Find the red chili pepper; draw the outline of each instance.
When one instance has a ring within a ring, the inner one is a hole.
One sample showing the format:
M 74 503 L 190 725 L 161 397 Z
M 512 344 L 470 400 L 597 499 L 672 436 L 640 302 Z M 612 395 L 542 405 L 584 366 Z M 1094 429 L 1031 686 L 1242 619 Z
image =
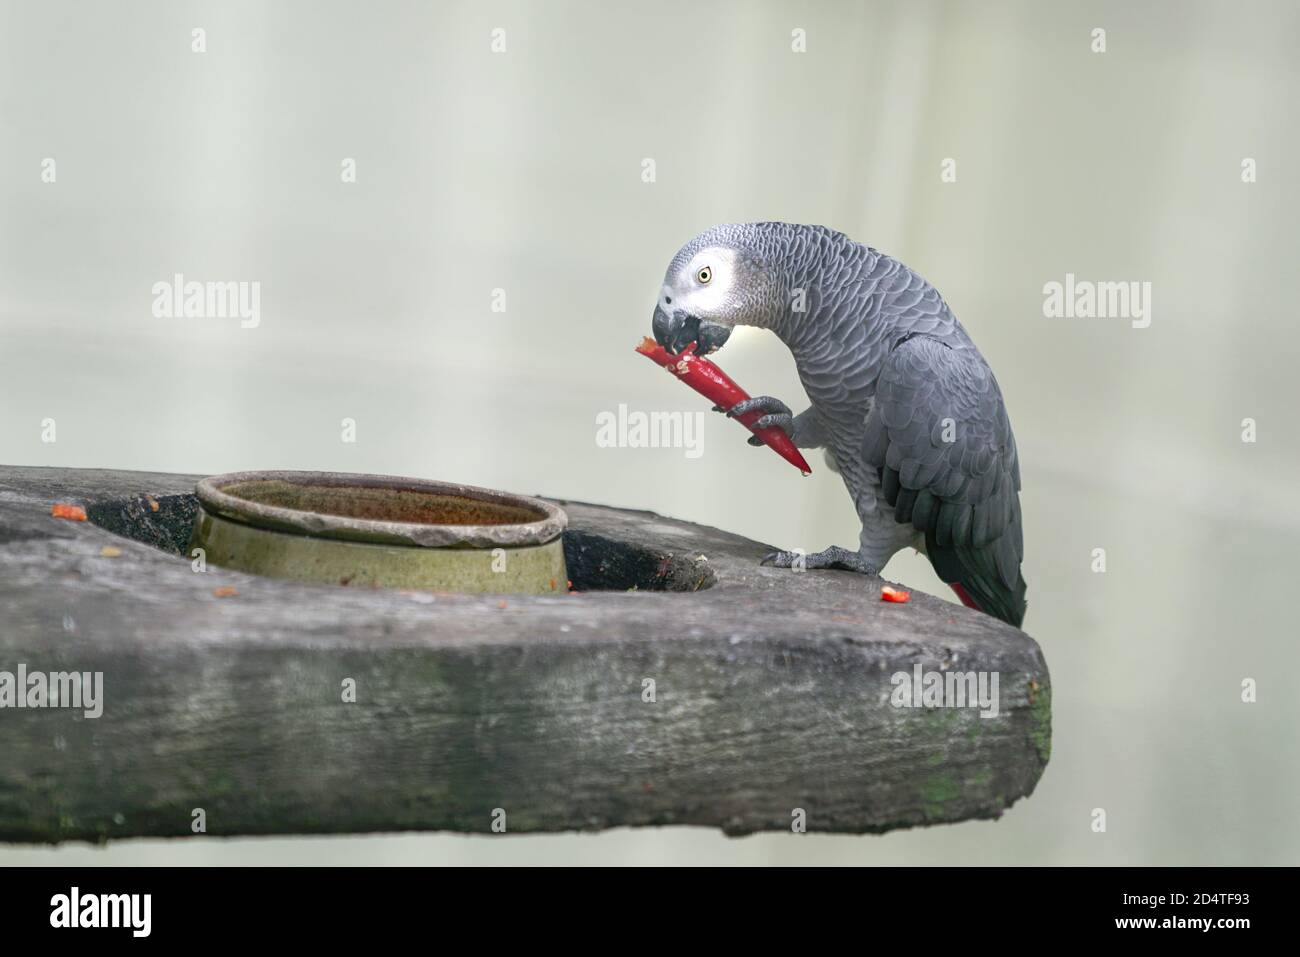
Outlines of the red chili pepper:
M 910 592 L 902 589 L 896 589 L 891 586 L 886 585 L 881 588 L 881 599 L 888 602 L 899 603 L 906 603 L 910 601 Z
M 729 409 L 751 396 L 709 359 L 694 354 L 695 343 L 690 344 L 680 355 L 671 355 L 653 339 L 646 337 L 637 348 L 637 352 L 653 360 L 707 399 L 723 409 Z M 753 423 L 764 415 L 763 411 L 755 410 L 736 417 L 737 421 L 744 425 L 774 451 L 806 475 L 811 474 L 810 466 L 784 430 L 774 426 L 758 429 L 753 427 Z

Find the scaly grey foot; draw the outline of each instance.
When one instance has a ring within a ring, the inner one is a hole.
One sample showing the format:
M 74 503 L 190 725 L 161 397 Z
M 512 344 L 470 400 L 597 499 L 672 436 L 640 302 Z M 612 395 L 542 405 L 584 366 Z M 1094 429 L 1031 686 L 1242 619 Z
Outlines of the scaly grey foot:
M 873 577 L 879 577 L 879 570 L 863 559 L 860 554 L 838 546 L 832 546 L 822 551 L 802 556 L 792 551 L 780 551 L 769 553 L 760 561 L 760 565 L 770 565 L 780 568 L 802 567 L 808 569 L 838 569 L 851 571 Z
M 718 406 L 714 406 L 714 411 L 724 412 L 731 419 L 753 411 L 761 411 L 766 413 L 753 423 L 754 428 L 778 427 L 792 437 L 794 430 L 794 417 L 788 406 L 780 400 L 770 396 L 757 396 L 739 402 L 727 411 Z M 749 436 L 748 443 L 754 446 L 760 446 L 765 443 L 757 436 Z

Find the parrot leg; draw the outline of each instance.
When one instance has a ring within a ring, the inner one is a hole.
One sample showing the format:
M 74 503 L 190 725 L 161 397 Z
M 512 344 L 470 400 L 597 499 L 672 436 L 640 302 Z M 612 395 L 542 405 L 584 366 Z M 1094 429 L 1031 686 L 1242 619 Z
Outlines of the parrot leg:
M 780 551 L 769 553 L 760 561 L 761 565 L 772 565 L 779 568 L 832 569 L 847 570 L 873 577 L 879 577 L 879 570 L 863 558 L 860 554 L 838 546 L 832 546 L 822 551 L 806 555 L 791 551 Z
M 714 411 L 723 412 L 727 417 L 732 418 L 754 411 L 760 411 L 766 413 L 752 424 L 754 428 L 779 427 L 793 439 L 795 431 L 795 419 L 789 407 L 780 400 L 770 396 L 757 396 L 739 402 L 730 409 L 714 406 Z M 765 443 L 757 436 L 752 436 L 746 441 L 753 446 L 761 446 Z

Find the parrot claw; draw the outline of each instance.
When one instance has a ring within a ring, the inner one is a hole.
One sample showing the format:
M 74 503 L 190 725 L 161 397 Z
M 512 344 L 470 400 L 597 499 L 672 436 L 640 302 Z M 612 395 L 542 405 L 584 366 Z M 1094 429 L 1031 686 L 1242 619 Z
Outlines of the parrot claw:
M 879 570 L 861 558 L 859 554 L 837 546 L 832 546 L 822 551 L 806 555 L 792 551 L 778 551 L 769 553 L 760 561 L 760 565 L 771 565 L 778 568 L 809 569 L 837 569 L 851 571 L 871 577 L 879 577 Z
M 757 396 L 739 402 L 724 412 L 730 419 L 754 411 L 758 411 L 792 418 L 792 413 L 789 407 L 780 400 L 770 396 Z
M 732 418 L 754 411 L 766 413 L 752 423 L 752 428 L 759 429 L 778 427 L 793 439 L 795 428 L 794 418 L 789 408 L 780 400 L 770 396 L 758 396 L 739 402 L 728 410 L 714 405 L 714 411 L 724 412 L 727 417 Z M 757 436 L 751 436 L 748 440 L 749 444 L 757 447 L 766 444 Z

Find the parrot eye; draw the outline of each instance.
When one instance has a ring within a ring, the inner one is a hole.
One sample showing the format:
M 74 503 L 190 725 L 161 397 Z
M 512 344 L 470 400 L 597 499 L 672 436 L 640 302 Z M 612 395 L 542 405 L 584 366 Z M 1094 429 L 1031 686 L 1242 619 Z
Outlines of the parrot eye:
M 707 284 L 711 281 L 712 275 L 712 271 L 710 267 L 706 266 L 699 269 L 696 275 L 698 282 L 702 284 Z

